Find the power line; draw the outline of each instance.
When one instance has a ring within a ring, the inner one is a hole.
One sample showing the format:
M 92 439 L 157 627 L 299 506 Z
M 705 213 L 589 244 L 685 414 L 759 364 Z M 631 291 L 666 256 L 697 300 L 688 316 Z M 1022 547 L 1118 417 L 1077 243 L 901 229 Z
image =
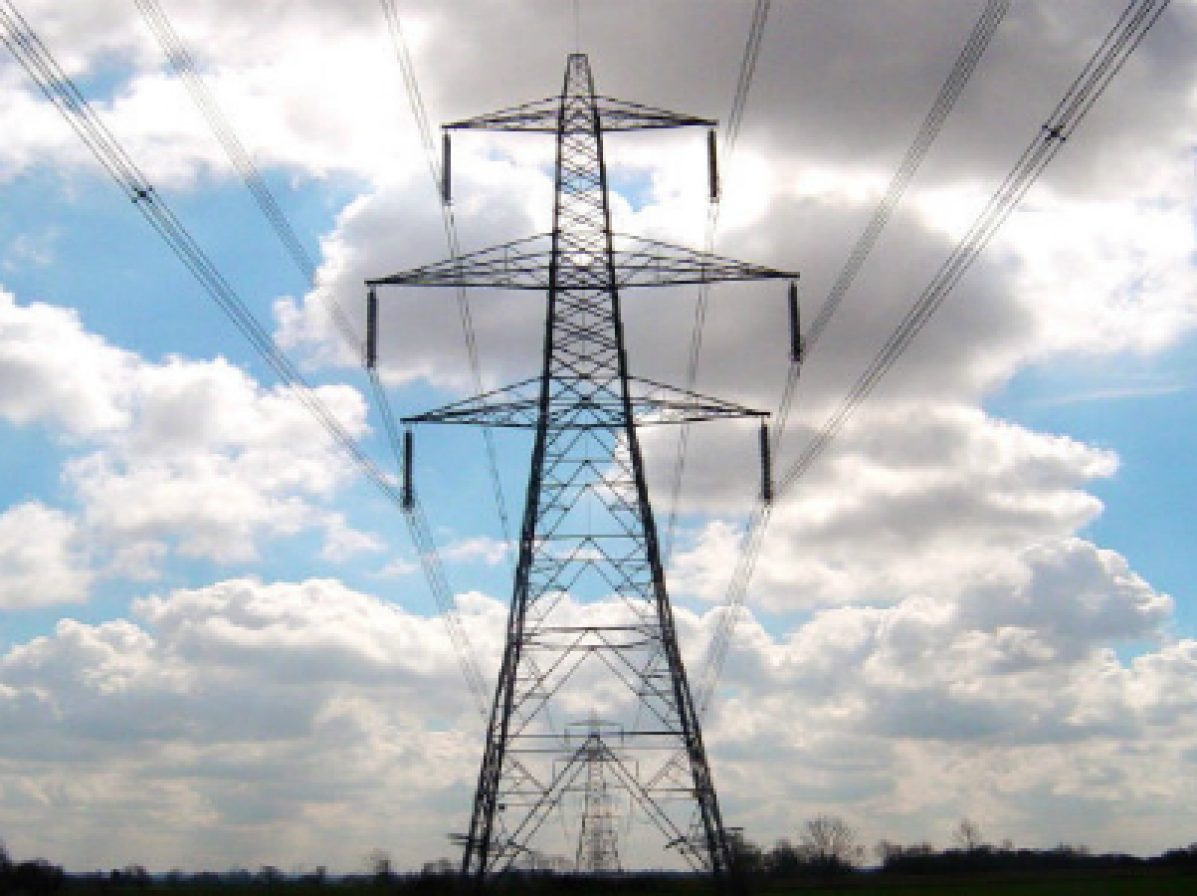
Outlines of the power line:
M 394 0 L 380 0 L 407 94 L 412 114 L 416 122 L 431 178 L 439 194 L 442 182 L 442 173 L 429 119 L 417 81 L 414 67 Z M 497 454 L 493 433 L 488 429 L 483 429 L 482 434 L 487 458 L 492 490 L 508 559 L 513 562 L 511 527 L 506 508 L 506 501 L 498 468 Z M 463 286 L 455 290 L 458 309 L 474 388 L 476 392 L 484 391 L 476 337 L 468 294 Z M 454 212 L 449 201 L 441 201 L 442 221 L 450 256 L 456 258 L 461 254 Z
M 1008 10 L 1010 0 L 989 0 L 983 10 L 911 145 L 892 177 L 885 194 L 850 253 L 804 338 L 806 350 L 812 350 L 850 288 L 939 133 Z
M 277 345 L 103 122 L 10 0 L 0 6 L 1 40 L 97 159 L 103 168 L 210 296 L 323 428 L 388 500 L 403 508 L 402 494 L 394 482 L 368 457 Z M 451 593 L 421 510 L 407 516 L 425 573 L 439 605 L 450 610 L 444 614 L 457 655 L 468 654 L 468 643 L 452 605 Z M 485 712 L 485 688 L 471 654 L 463 668 L 468 684 Z
M 724 154 L 730 154 L 738 140 L 743 114 L 755 72 L 764 30 L 771 5 L 771 0 L 757 0 L 754 7 L 752 20 L 741 61 L 736 88 L 724 138 Z
M 757 0 L 741 60 L 733 99 L 724 133 L 722 152 L 725 167 L 737 144 L 743 116 L 755 71 L 771 0 Z M 676 454 L 670 481 L 670 499 L 665 530 L 664 552 L 666 563 L 672 555 L 681 493 L 688 453 L 690 427 L 687 423 L 679 428 Z M 685 388 L 691 390 L 696 386 L 704 335 L 711 283 L 705 282 L 700 285 L 695 310 L 687 361 Z M 718 225 L 720 207 L 717 194 L 713 190 L 712 201 L 709 206 L 704 241 L 704 251 L 708 254 L 713 253 Z
M 185 86 L 294 265 L 311 288 L 317 289 L 317 265 L 304 247 L 295 229 L 199 73 L 193 58 L 166 14 L 155 0 L 134 0 L 173 68 Z M 421 504 L 401 508 L 427 582 L 444 620 L 462 672 L 482 711 L 486 708 L 485 689 L 476 657 L 458 617 L 452 598 L 452 593 Z M 375 369 L 371 368 L 368 372 L 372 392 L 384 424 L 384 432 L 398 467 L 403 463 L 399 433 L 389 401 Z M 324 307 L 345 343 L 360 356 L 364 343 L 341 306 L 330 295 L 318 293 Z
M 1132 0 L 1030 143 L 968 231 L 839 406 L 776 485 L 777 495 L 789 490 L 825 452 L 842 427 L 916 337 L 1073 132 L 1168 5 L 1168 0 Z M 739 561 L 728 586 L 725 615 L 720 621 L 721 630 L 726 626 L 729 635 L 716 634 L 717 652 L 709 653 L 708 673 L 699 700 L 700 708 L 708 705 L 725 658 L 729 638 L 754 569 L 769 516 L 769 508 L 757 508 L 746 530 Z
M 834 282 L 815 319 L 803 338 L 802 360 L 808 357 L 852 285 L 937 137 L 1010 6 L 1008 0 L 988 0 L 907 152 L 893 175 L 885 193 Z M 741 541 L 741 551 L 727 593 L 742 601 L 755 564 L 755 556 L 748 558 L 744 555 L 758 550 L 770 517 L 770 507 L 762 503 L 751 514 Z M 801 361 L 792 359 L 775 419 L 771 450 L 772 455 L 778 457 L 800 378 Z M 739 616 L 739 603 L 728 603 L 707 651 L 707 671 L 721 667 Z M 716 671 L 699 704 L 705 708 L 718 675 Z
M 849 392 L 844 401 L 778 483 L 778 492 L 787 490 L 811 467 L 849 418 L 916 337 L 1045 168 L 1068 139 L 1164 9 L 1169 0 L 1134 0 L 1062 99 L 963 238 Z
M 3 41 L 45 95 L 70 124 L 97 160 L 213 299 L 318 421 L 384 495 L 398 504 L 400 494 L 394 485 L 361 449 L 276 344 L 105 125 L 12 3 L 6 0 L 0 10 L 0 21 L 4 26 Z
M 989 0 L 984 8 L 906 154 L 893 175 L 884 195 L 841 269 L 803 339 L 804 357 L 809 357 L 875 246 L 904 194 L 923 162 L 990 43 L 996 30 L 1008 11 L 1009 0 Z M 791 364 L 775 424 L 773 453 L 778 456 L 795 394 L 800 365 Z

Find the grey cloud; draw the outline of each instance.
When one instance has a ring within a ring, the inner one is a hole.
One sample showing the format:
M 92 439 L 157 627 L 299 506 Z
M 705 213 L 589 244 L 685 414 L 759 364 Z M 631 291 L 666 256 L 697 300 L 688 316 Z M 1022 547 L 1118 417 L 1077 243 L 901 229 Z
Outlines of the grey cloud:
M 31 792 L 59 792 L 53 807 L 41 804 L 34 815 L 70 811 L 73 818 L 62 827 L 71 863 L 117 864 L 135 858 L 157 867 L 193 863 L 191 848 L 215 837 L 209 862 L 292 863 L 310 855 L 288 842 L 308 838 L 324 817 L 335 830 L 337 816 L 381 799 L 392 804 L 436 781 L 442 790 L 474 762 L 473 724 L 459 717 L 469 712 L 440 620 L 415 617 L 328 582 L 270 586 L 240 581 L 142 603 L 142 624 L 120 621 L 94 626 L 64 620 L 55 634 L 12 649 L 0 662 L 0 713 L 5 719 L 0 745 L 0 782 L 7 786 L 20 779 Z M 332 850 L 320 849 L 319 860 L 353 870 L 360 855 L 393 835 L 355 820 L 364 840 L 349 837 Z M 137 846 L 137 856 L 122 853 L 120 839 L 95 834 L 106 817 Z M 412 831 L 411 862 L 437 847 L 423 828 Z M 389 654 L 389 673 L 379 675 L 377 651 Z M 213 643 L 213 650 L 195 651 L 196 638 Z M 132 834 L 157 816 L 152 833 Z M 380 807 L 364 817 L 392 817 Z
M 1011 582 L 999 580 L 981 585 L 961 603 L 961 618 L 969 624 L 988 629 L 996 624 L 1023 626 L 1047 639 L 1074 640 L 1081 645 L 1110 641 L 1131 641 L 1157 634 L 1171 614 L 1172 600 L 1155 592 L 1128 568 L 1125 559 L 1110 551 L 1100 551 L 1091 544 L 1075 538 L 1057 546 L 1032 549 L 1027 555 L 1030 577 L 1011 588 Z
M 793 501 L 774 510 L 751 595 L 756 606 L 784 612 L 820 604 L 890 602 L 927 587 L 946 590 L 1005 566 L 1006 558 L 1038 541 L 1074 531 L 1098 514 L 1101 504 L 1081 489 L 1090 479 L 1113 472 L 1114 457 L 1071 440 L 1039 434 L 989 418 L 972 409 L 934 407 L 875 412 L 842 432 L 837 450 L 797 484 Z M 720 596 L 738 545 L 728 526 L 714 523 L 678 550 L 671 573 L 676 590 L 712 598 Z M 692 465 L 698 489 L 722 476 L 735 485 L 713 493 L 728 505 L 752 493 L 755 471 L 750 458 L 728 466 L 726 458 L 734 449 L 721 445 L 698 455 Z M 738 472 L 729 477 L 725 465 Z
M 372 845 L 391 846 L 402 863 L 437 854 L 429 829 L 452 828 L 466 801 L 475 766 L 477 733 L 440 620 L 417 617 L 329 581 L 266 584 L 237 580 L 147 600 L 136 606 L 137 619 L 94 626 L 64 621 L 54 635 L 14 648 L 0 661 L 1 785 L 11 797 L 2 804 L 34 821 L 70 813 L 59 827 L 64 852 L 81 864 L 109 865 L 135 858 L 157 867 L 192 861 L 290 864 L 315 854 L 336 867 L 352 868 Z M 1060 748 L 1094 763 L 1092 775 L 1065 775 L 1066 787 L 1086 800 L 1093 831 L 1117 816 L 1129 787 L 1175 781 L 1184 748 L 1197 734 L 1181 715 L 1153 716 L 1191 675 L 1193 644 L 1162 648 L 1125 666 L 1093 650 L 1030 665 L 993 666 L 991 659 L 1007 648 L 1001 624 L 986 630 L 946 605 L 923 601 L 889 609 L 845 608 L 822 612 L 785 639 L 768 635 L 750 619 L 728 670 L 729 695 L 707 720 L 708 743 L 731 811 L 760 837 L 785 835 L 806 815 L 835 805 L 889 819 L 917 838 L 959 816 L 960 799 L 984 780 L 1011 797 L 1004 812 L 1054 802 Z M 676 620 L 695 675 L 702 667 L 696 654 L 715 619 L 679 608 Z M 460 604 L 474 633 L 502 631 L 501 604 L 475 595 Z M 1112 756 L 1129 744 L 1151 754 L 1133 778 Z M 1014 790 L 1002 778 L 1002 760 L 1028 756 Z M 1142 842 L 1166 845 L 1170 830 L 1145 828 Z M 990 757 L 984 771 L 965 771 L 978 755 Z M 927 790 L 911 804 L 913 780 Z M 1157 735 L 1144 740 L 1140 724 L 1150 724 Z M 53 808 L 36 801 L 56 792 Z M 137 857 L 120 852 L 136 841 Z

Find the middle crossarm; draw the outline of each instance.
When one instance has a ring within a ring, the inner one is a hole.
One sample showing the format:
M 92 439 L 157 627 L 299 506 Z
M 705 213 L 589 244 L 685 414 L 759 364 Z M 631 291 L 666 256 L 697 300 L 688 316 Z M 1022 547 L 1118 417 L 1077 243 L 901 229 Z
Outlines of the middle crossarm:
M 368 281 L 367 286 L 396 285 L 453 287 L 460 286 L 531 290 L 548 290 L 552 235 L 545 233 Z M 613 257 L 617 288 L 779 279 L 794 280 L 797 274 L 626 234 L 613 234 Z M 610 274 L 603 254 L 578 252 L 569 265 L 570 277 L 578 282 L 557 283 L 559 288 L 588 288 Z

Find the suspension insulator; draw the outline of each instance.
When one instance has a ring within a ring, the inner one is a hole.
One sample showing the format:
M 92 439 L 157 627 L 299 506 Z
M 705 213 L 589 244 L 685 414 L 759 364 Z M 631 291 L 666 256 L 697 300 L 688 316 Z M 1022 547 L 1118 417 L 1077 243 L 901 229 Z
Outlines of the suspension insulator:
M 790 334 L 790 351 L 791 363 L 801 364 L 803 356 L 803 342 L 801 334 L 801 328 L 798 286 L 797 281 L 791 280 L 788 287 L 788 303 Z
M 378 308 L 376 291 L 374 287 L 368 289 L 367 304 L 365 362 L 367 369 L 371 370 L 375 369 L 377 361 L 377 330 Z
M 764 503 L 769 504 L 773 502 L 773 485 L 770 442 L 768 424 L 763 420 L 760 425 L 759 436 L 761 471 L 761 498 Z
M 414 505 L 413 476 L 412 468 L 413 448 L 413 436 L 411 428 L 404 430 L 402 447 L 403 458 L 401 503 L 404 511 L 411 511 Z
M 442 136 L 442 182 L 441 186 L 442 200 L 445 204 L 451 204 L 451 139 L 449 131 L 443 131 Z
M 720 184 L 718 168 L 716 131 L 712 128 L 708 133 L 708 159 L 709 191 L 710 201 L 713 203 L 718 201 L 720 197 Z

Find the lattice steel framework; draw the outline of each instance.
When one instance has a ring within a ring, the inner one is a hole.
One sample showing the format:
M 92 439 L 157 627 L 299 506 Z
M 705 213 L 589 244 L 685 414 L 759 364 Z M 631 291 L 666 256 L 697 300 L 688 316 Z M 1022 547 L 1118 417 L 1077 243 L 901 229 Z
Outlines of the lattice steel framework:
M 609 767 L 619 763 L 604 737 L 604 726 L 593 716 L 589 722 L 581 757 L 585 770 L 585 781 L 582 794 L 583 801 L 575 865 L 578 871 L 593 874 L 613 873 L 621 870 L 616 827 L 612 772 Z
M 597 96 L 586 55 L 569 55 L 561 95 L 448 125 L 445 131 L 482 130 L 545 132 L 557 135 L 555 203 L 551 233 L 369 281 L 372 324 L 377 316 L 376 286 L 491 286 L 548 292 L 541 376 L 406 419 L 405 423 L 455 423 L 532 429 L 535 433 L 510 613 L 463 861 L 463 871 L 481 881 L 520 862 L 584 764 L 586 744 L 569 753 L 567 732 L 554 726 L 553 717 L 575 718 L 596 710 L 621 726 L 620 756 L 595 743 L 641 813 L 690 866 L 726 877 L 730 855 L 697 715 L 678 646 L 636 429 L 643 424 L 766 416 L 759 411 L 630 376 L 620 311 L 620 288 L 730 280 L 795 279 L 796 275 L 661 243 L 612 234 L 602 133 L 688 126 L 715 127 L 715 122 Z M 699 836 L 690 835 L 687 817 L 697 809 Z M 683 749 L 687 762 L 667 763 L 677 749 Z M 577 761 L 561 763 L 563 749 Z

